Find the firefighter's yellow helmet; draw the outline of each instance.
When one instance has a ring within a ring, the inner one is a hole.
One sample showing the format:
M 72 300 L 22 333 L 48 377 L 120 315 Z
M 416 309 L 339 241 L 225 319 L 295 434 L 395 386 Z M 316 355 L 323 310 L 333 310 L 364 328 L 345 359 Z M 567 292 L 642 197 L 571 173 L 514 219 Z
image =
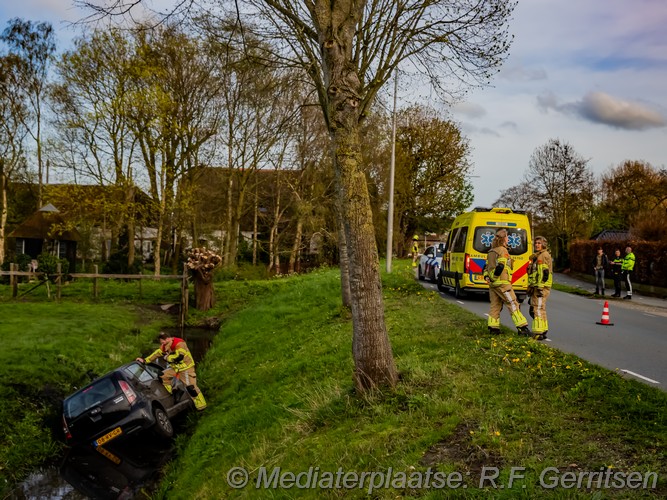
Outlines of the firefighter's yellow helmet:
M 419 236 L 415 234 L 413 237 L 413 240 L 418 240 L 419 238 Z

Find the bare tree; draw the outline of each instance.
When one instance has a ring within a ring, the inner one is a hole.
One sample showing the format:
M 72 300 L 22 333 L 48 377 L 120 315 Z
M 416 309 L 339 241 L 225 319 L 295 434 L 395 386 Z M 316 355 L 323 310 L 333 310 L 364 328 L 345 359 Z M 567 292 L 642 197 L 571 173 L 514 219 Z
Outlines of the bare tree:
M 217 74 L 217 57 L 201 41 L 187 35 L 174 26 L 163 26 L 154 31 L 135 30 L 137 51 L 132 66 L 132 92 L 128 112 L 133 133 L 136 139 L 146 174 L 154 210 L 158 214 L 156 243 L 154 247 L 155 275 L 161 274 L 161 254 L 163 237 L 173 237 L 176 194 L 175 190 L 179 181 L 190 172 L 203 164 L 202 155 L 208 155 L 207 143 L 214 139 L 219 127 L 223 110 L 220 95 L 222 83 Z M 176 247 L 176 241 L 172 239 L 172 256 Z
M 109 210 L 104 219 L 112 230 L 112 253 L 117 247 L 118 237 L 122 227 L 126 230 L 128 243 L 127 256 L 128 267 L 134 264 L 135 202 L 136 186 L 134 176 L 135 147 L 136 141 L 132 133 L 127 112 L 131 89 L 131 65 L 134 54 L 134 47 L 128 33 L 117 29 L 101 30 L 75 40 L 75 49 L 65 53 L 56 65 L 58 79 L 51 88 L 51 100 L 54 110 L 54 129 L 59 141 L 52 154 L 53 165 L 74 172 L 75 177 L 100 186 L 114 186 L 115 190 L 105 189 L 99 191 L 106 199 L 106 205 Z M 112 193 L 120 195 L 117 200 L 110 197 Z
M 573 238 L 587 235 L 590 224 L 595 184 L 594 177 L 587 165 L 588 161 L 578 154 L 571 145 L 556 139 L 551 139 L 544 145 L 537 148 L 531 157 L 528 170 L 525 175 L 524 184 L 535 201 L 534 214 L 536 223 L 541 225 L 545 232 L 556 241 L 555 249 L 557 264 L 561 267 L 565 266 L 568 260 L 568 247 Z
M 523 181 L 521 184 L 502 190 L 498 198 L 493 203 L 493 207 L 505 207 L 514 210 L 521 210 L 533 213 L 537 211 L 539 203 L 538 199 L 532 191 L 530 185 Z
M 0 56 L 0 265 L 5 261 L 5 235 L 8 211 L 8 191 L 9 183 L 25 165 L 23 143 L 28 132 L 25 125 L 28 112 L 24 94 L 22 90 L 22 80 L 20 76 L 20 61 L 14 55 Z
M 54 32 L 52 26 L 48 23 L 34 23 L 15 18 L 9 24 L 0 37 L 9 47 L 10 54 L 17 56 L 21 61 L 21 75 L 25 92 L 29 103 L 30 112 L 26 117 L 26 126 L 35 143 L 38 172 L 38 205 L 42 205 L 42 195 L 44 164 L 42 146 L 43 101 L 46 93 L 48 72 L 51 59 L 56 49 Z

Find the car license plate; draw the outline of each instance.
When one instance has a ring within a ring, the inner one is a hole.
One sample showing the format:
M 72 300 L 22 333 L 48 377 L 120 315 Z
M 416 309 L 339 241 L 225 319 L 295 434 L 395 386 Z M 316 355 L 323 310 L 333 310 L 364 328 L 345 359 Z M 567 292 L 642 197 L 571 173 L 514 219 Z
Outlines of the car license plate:
M 101 446 L 99 446 L 95 448 L 98 452 L 117 465 L 121 464 L 121 459 L 112 453 Z
M 93 443 L 96 447 L 108 442 L 122 434 L 122 429 L 121 427 L 117 427 L 97 440 Z

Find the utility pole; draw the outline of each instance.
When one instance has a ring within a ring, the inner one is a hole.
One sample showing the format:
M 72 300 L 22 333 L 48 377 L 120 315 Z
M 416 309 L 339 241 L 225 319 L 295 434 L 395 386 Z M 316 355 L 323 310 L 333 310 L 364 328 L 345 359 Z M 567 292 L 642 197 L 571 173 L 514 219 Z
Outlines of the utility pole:
M 395 72 L 394 91 L 394 96 L 392 119 L 392 134 L 391 153 L 390 168 L 389 191 L 387 234 L 386 269 L 387 273 L 391 273 L 392 269 L 393 245 L 393 220 L 394 198 L 394 185 L 395 163 L 396 129 L 396 108 L 397 100 L 398 78 L 398 68 Z

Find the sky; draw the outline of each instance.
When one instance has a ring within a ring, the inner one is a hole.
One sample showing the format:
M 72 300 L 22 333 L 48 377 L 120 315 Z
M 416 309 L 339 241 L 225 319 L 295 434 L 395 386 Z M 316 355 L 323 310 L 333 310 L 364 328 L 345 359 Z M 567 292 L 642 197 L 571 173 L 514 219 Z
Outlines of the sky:
M 534 151 L 554 138 L 569 144 L 587 161 L 589 168 L 598 176 L 628 159 L 644 161 L 658 168 L 667 167 L 667 10 L 667 0 L 519 0 L 509 27 L 514 39 L 510 55 L 490 86 L 470 92 L 464 101 L 453 106 L 450 117 L 459 124 L 470 144 L 475 201 L 472 206 L 491 206 L 503 190 L 521 183 Z M 0 26 L 3 30 L 10 18 L 17 17 L 34 21 L 50 21 L 54 26 L 61 46 L 69 43 L 76 32 L 67 22 L 80 19 L 84 12 L 73 7 L 71 0 L 0 0 Z
M 464 101 L 454 106 L 452 115 L 470 141 L 474 171 L 474 206 L 491 206 L 502 190 L 519 184 L 527 170 L 532 153 L 551 139 L 558 139 L 571 145 L 588 163 L 588 167 L 598 176 L 628 160 L 642 160 L 660 169 L 667 166 L 667 6 L 666 0 L 519 0 L 509 28 L 515 37 L 509 57 L 489 87 L 471 92 Z

